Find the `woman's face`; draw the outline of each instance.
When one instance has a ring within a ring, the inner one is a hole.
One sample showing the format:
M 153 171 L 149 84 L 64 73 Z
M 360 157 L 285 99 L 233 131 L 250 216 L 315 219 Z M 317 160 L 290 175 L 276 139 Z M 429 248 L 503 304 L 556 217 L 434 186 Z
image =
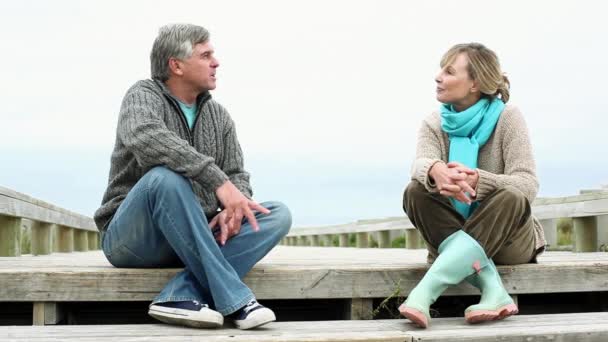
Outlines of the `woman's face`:
M 475 81 L 471 79 L 467 70 L 468 62 L 468 58 L 465 53 L 461 53 L 450 63 L 445 65 L 436 76 L 435 80 L 437 84 L 436 93 L 436 97 L 439 102 L 453 105 L 456 110 L 460 111 L 465 109 L 472 105 L 479 100 L 480 94 Z

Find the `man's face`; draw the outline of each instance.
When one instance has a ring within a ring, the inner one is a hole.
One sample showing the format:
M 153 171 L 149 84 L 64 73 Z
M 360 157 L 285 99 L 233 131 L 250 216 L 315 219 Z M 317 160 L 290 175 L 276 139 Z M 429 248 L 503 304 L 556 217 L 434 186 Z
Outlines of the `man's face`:
M 194 45 L 192 55 L 188 58 L 180 61 L 181 69 L 183 73 L 182 78 L 188 85 L 200 92 L 216 89 L 216 70 L 219 66 L 219 62 L 214 56 L 214 51 L 213 47 L 209 41 L 202 43 Z

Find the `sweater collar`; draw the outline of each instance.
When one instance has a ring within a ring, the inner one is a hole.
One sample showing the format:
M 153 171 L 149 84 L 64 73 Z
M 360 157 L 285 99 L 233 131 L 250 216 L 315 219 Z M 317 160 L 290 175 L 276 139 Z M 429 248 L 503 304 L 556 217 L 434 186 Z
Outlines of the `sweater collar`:
M 164 82 L 161 81 L 157 79 L 153 79 L 153 80 L 159 87 L 163 93 L 172 99 L 178 102 L 180 101 L 171 93 L 169 89 Z M 197 107 L 199 107 L 204 103 L 210 99 L 211 99 L 211 95 L 209 91 L 204 91 L 198 95 L 196 101 Z

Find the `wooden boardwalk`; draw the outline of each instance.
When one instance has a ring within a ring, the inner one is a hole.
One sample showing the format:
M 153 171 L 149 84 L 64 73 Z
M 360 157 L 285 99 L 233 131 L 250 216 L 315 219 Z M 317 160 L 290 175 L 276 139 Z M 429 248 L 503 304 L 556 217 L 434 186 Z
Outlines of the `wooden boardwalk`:
M 150 341 L 164 341 L 263 342 L 289 341 L 294 342 L 314 341 L 339 342 L 364 341 L 401 342 L 463 342 L 518 341 L 603 342 L 608 341 L 608 312 L 598 313 L 515 316 L 502 321 L 476 325 L 467 325 L 462 318 L 433 319 L 428 330 L 419 329 L 404 320 L 292 322 L 275 322 L 257 330 L 243 331 L 228 327 L 223 329 L 211 330 L 195 329 L 157 324 L 149 325 L 75 326 L 17 327 L 0 327 L 0 340 L 8 342 L 69 341 L 79 342 Z
M 354 298 L 379 298 L 387 296 L 394 292 L 398 285 L 406 295 L 413 288 L 425 273 L 428 265 L 425 261 L 427 250 L 335 248 L 325 248 L 278 246 L 251 271 L 246 280 L 260 299 Z M 85 252 L 4 258 L 0 264 L 0 301 L 150 301 L 179 269 L 119 269 L 111 266 L 100 251 Z M 547 252 L 539 257 L 539 264 L 529 264 L 498 267 L 507 290 L 513 294 L 532 293 L 581 292 L 604 291 L 608 290 L 608 253 L 600 252 L 593 253 Z M 474 288 L 466 284 L 447 290 L 446 294 L 478 294 Z
M 500 322 L 472 326 L 465 323 L 462 317 L 433 319 L 431 329 L 420 330 L 403 320 L 361 320 L 290 322 L 275 322 L 265 328 L 253 331 L 242 331 L 229 328 L 217 330 L 200 330 L 164 325 L 148 325 L 0 326 L 0 341 L 255 341 L 407 341 L 479 341 L 608 341 L 608 312 L 580 312 L 567 314 L 519 315 Z M 260 299 L 343 299 L 350 302 L 350 319 L 371 318 L 373 299 L 390 297 L 398 288 L 401 296 L 406 296 L 427 271 L 426 250 L 278 246 L 252 270 L 245 280 Z M 64 316 L 63 302 L 91 302 L 150 301 L 179 269 L 117 269 L 110 265 L 100 251 L 0 258 L 0 302 L 33 302 L 33 322 L 38 325 L 55 324 Z M 608 253 L 547 252 L 539 258 L 539 264 L 530 264 L 498 267 L 506 287 L 512 295 L 528 294 L 608 291 Z M 477 290 L 465 283 L 446 291 L 446 295 L 463 295 L 478 294 Z

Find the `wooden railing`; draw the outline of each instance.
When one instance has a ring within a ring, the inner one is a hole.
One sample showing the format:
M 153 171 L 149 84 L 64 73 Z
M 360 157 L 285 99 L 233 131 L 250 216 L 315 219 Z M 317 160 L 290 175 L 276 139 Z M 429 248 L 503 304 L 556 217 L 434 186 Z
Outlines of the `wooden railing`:
M 579 195 L 556 198 L 541 198 L 534 202 L 533 213 L 540 221 L 545 231 L 545 236 L 549 245 L 555 245 L 557 241 L 556 219 L 563 218 L 571 218 L 573 222 L 573 251 L 580 252 L 591 252 L 605 249 L 608 239 L 608 206 L 608 191 L 604 190 L 600 190 L 583 193 Z
M 573 250 L 577 252 L 587 252 L 605 250 L 608 243 L 608 190 L 600 190 L 596 191 L 588 191 L 580 195 L 555 198 L 538 198 L 533 205 L 533 213 L 540 221 L 544 229 L 548 245 L 553 248 L 557 246 L 557 230 L 556 221 L 560 218 L 572 218 L 574 227 L 573 236 Z M 369 246 L 369 235 L 373 234 L 380 248 L 390 247 L 392 239 L 396 236 L 405 236 L 405 249 L 424 248 L 424 244 L 419 234 L 407 217 L 394 217 L 385 219 L 369 220 L 360 220 L 349 224 L 293 228 L 282 243 L 286 245 L 301 246 L 334 246 L 333 240 L 339 238 L 338 246 L 349 247 L 349 240 L 354 233 L 356 237 L 356 246 L 364 248 Z
M 0 186 L 0 256 L 19 256 L 25 252 L 30 252 L 34 255 L 43 255 L 55 252 L 68 252 L 94 250 L 99 249 L 99 233 L 92 219 L 20 193 Z M 31 242 L 29 251 L 21 251 L 22 240 L 29 238 Z M 25 231 L 22 226 L 30 226 Z M 28 236 L 23 232 L 30 232 Z

